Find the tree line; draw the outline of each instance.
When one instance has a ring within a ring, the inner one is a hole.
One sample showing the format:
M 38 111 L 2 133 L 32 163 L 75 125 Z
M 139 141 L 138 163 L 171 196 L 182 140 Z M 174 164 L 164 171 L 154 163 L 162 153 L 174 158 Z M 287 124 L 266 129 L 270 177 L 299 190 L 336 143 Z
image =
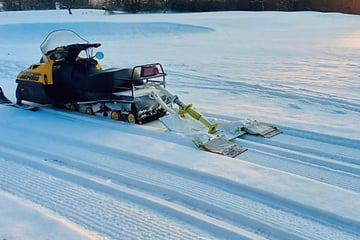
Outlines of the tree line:
M 102 8 L 109 11 L 122 10 L 127 12 L 158 11 L 196 12 L 213 11 L 311 11 L 338 12 L 360 14 L 360 0 L 112 0 L 102 1 L 80 0 L 0 0 L 0 2 L 4 2 L 5 10 L 18 10 L 41 9 L 55 9 L 55 2 L 59 2 L 63 8 L 68 8 L 70 13 L 70 8 Z

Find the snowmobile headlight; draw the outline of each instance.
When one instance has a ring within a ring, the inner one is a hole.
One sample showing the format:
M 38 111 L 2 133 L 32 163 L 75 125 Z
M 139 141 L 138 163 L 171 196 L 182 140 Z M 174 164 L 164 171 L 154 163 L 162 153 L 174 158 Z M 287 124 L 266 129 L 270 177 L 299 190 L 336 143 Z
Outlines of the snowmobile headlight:
M 102 52 L 96 52 L 95 57 L 100 60 L 104 58 L 104 53 Z

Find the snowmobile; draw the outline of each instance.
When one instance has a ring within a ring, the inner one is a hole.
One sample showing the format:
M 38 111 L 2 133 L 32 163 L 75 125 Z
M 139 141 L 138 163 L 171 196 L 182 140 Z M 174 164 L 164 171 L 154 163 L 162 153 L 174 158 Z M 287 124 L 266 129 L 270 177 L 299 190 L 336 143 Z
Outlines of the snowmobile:
M 113 68 L 103 69 L 99 62 L 104 56 L 102 52 L 93 53 L 95 48 L 101 47 L 101 43 L 90 43 L 71 30 L 57 30 L 49 34 L 39 47 L 43 54 L 39 62 L 30 66 L 18 74 L 16 78 L 16 104 L 12 103 L 4 94 L 0 87 L 0 104 L 21 107 L 30 110 L 35 109 L 22 101 L 26 101 L 41 104 L 48 104 L 92 115 L 99 115 L 113 119 L 140 124 L 159 119 L 170 130 L 193 135 L 193 142 L 200 148 L 215 153 L 234 157 L 247 150 L 232 140 L 246 133 L 267 137 L 271 137 L 280 133 L 279 128 L 254 120 L 248 120 L 244 122 L 216 122 L 216 120 L 210 120 L 193 108 L 192 104 L 186 104 L 181 101 L 178 96 L 170 93 L 166 88 L 166 74 L 160 62 L 136 66 L 132 68 Z M 177 110 L 173 106 L 178 106 Z
M 39 63 L 33 64 L 25 70 L 19 73 L 16 79 L 17 85 L 16 92 L 17 104 L 21 106 L 23 100 L 41 104 L 50 104 L 90 114 L 100 113 L 105 116 L 109 116 L 116 120 L 126 120 L 130 122 L 142 123 L 156 119 L 167 113 L 156 100 L 148 98 L 149 93 L 157 90 L 152 86 L 159 85 L 165 86 L 165 74 L 161 63 L 156 63 L 136 66 L 132 68 L 113 68 L 103 69 L 98 60 L 103 59 L 103 53 L 99 52 L 93 55 L 94 48 L 100 47 L 101 43 L 90 43 L 71 30 L 57 30 L 48 35 L 40 47 L 43 54 Z M 165 96 L 161 96 L 164 102 L 168 102 Z

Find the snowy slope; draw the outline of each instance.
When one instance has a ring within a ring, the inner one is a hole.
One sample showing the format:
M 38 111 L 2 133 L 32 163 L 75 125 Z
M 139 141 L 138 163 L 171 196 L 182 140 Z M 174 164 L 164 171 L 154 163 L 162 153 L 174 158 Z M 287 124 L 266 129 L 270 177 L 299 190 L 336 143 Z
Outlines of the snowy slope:
M 251 118 L 277 124 L 283 132 L 270 140 L 246 135 L 235 141 L 250 150 L 233 159 L 197 150 L 188 136 L 167 131 L 157 125 L 140 126 L 43 107 L 35 113 L 0 105 L 0 216 L 0 238 L 13 239 L 351 239 L 360 239 L 360 131 L 357 125 L 360 118 L 359 75 L 358 67 L 360 43 L 359 16 L 338 14 L 269 12 L 265 13 L 237 12 L 182 14 L 104 15 L 102 11 L 78 10 L 71 16 L 63 11 L 0 12 L 0 85 L 9 97 L 14 101 L 15 77 L 18 72 L 40 58 L 39 44 L 49 31 L 60 28 L 71 28 L 90 40 L 103 43 L 101 49 L 105 54 L 104 66 L 130 66 L 151 62 L 161 62 L 168 73 L 168 89 L 209 116 L 231 120 Z

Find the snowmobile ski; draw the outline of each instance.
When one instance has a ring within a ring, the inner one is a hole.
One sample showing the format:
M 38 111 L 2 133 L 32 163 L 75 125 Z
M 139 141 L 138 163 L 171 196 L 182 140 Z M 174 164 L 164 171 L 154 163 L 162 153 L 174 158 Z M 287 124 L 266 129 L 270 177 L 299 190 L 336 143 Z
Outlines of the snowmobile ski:
M 30 111 L 37 111 L 40 109 L 36 106 L 22 103 L 23 104 L 19 105 L 14 103 L 10 103 L 12 104 L 9 104 L 9 106 L 15 107 L 19 109 L 22 109 Z
M 21 105 L 16 104 L 16 103 L 11 102 L 9 103 L 0 103 L 1 105 L 6 106 L 14 107 L 20 109 L 31 111 L 37 111 L 40 109 L 36 106 L 22 103 Z
M 1 87 L 0 88 L 0 104 L 7 104 L 12 103 L 5 95 Z
M 35 106 L 26 104 L 17 105 L 19 104 L 14 103 L 6 97 L 1 87 L 0 88 L 0 104 L 2 105 L 14 107 L 21 109 L 29 110 L 31 111 L 35 111 L 39 109 Z

